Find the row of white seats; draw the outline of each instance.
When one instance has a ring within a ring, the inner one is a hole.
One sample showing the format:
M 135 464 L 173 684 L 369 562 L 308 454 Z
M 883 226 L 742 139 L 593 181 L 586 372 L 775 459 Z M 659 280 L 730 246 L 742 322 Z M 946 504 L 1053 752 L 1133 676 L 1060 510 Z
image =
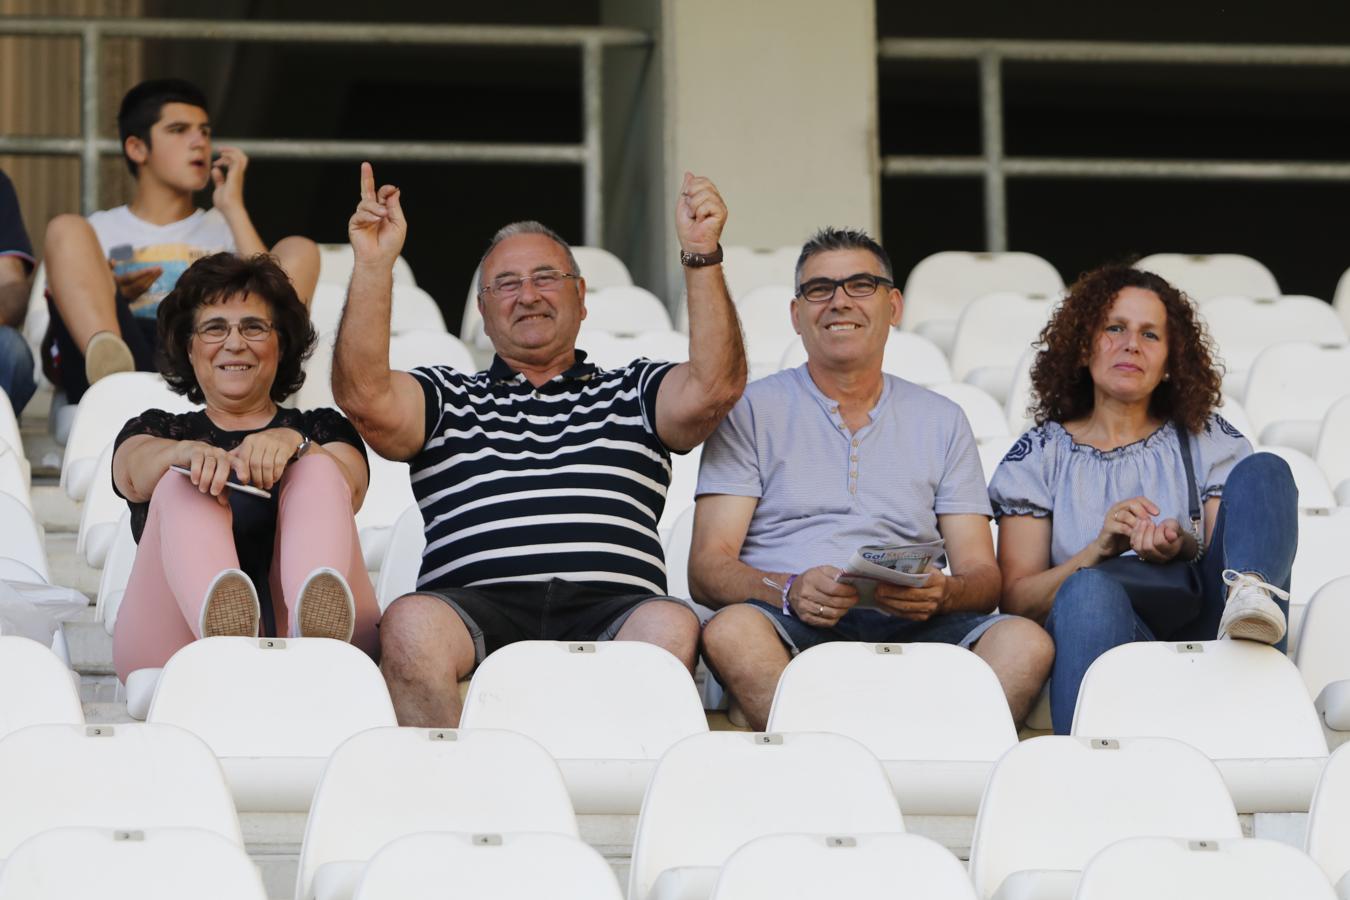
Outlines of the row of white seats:
M 1218 761 L 1172 737 L 1130 736 L 1128 711 L 1118 716 L 1127 731 L 1093 731 L 1094 737 L 1039 738 L 1006 747 L 983 779 L 969 868 L 977 896 L 1067 896 L 1093 854 L 1120 839 L 1149 836 L 1208 841 L 1240 839 L 1232 771 L 1239 762 L 1286 779 L 1284 758 Z M 558 751 L 515 732 L 466 722 L 473 714 L 523 701 L 542 706 L 532 693 L 542 682 L 531 677 L 522 689 L 475 704 L 472 686 L 463 730 L 453 731 L 373 726 L 347 737 L 328 756 L 310 808 L 297 879 L 296 900 L 352 896 L 369 861 L 391 840 L 427 831 L 505 834 L 517 831 L 547 831 L 576 837 L 575 786 Z M 709 897 L 724 862 L 745 843 L 765 835 L 802 832 L 834 836 L 904 832 L 903 816 L 886 769 L 863 744 L 841 734 L 784 730 L 755 735 L 698 730 L 668 742 L 650 772 L 638 819 L 628 897 Z M 229 789 L 206 744 L 169 724 L 136 726 L 33 725 L 0 739 L 0 774 L 9 803 L 0 830 L 0 854 L 8 856 L 22 839 L 50 828 L 74 825 L 108 828 L 198 827 L 240 842 Z M 1349 866 L 1350 750 L 1319 762 L 1320 785 L 1311 806 L 1307 846 L 1331 880 L 1340 880 Z M 1244 681 L 1227 692 L 1242 697 L 1241 714 L 1250 720 L 1276 716 Z M 555 706 L 534 712 L 555 721 L 568 714 Z M 241 760 L 221 757 L 227 780 Z M 1236 716 L 1223 707 L 1212 712 L 1215 722 Z M 910 794 L 900 791 L 904 808 L 914 813 Z M 914 647 L 883 655 L 899 661 Z M 573 732 L 596 723 L 572 721 Z

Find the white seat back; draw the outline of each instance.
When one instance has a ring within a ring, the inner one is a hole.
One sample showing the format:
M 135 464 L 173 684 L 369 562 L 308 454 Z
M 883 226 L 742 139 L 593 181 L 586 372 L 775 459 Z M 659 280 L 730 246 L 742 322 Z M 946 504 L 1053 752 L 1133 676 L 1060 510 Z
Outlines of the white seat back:
M 967 418 L 976 441 L 981 444 L 996 440 L 1004 440 L 1009 447 L 1012 442 L 1003 408 L 992 396 L 974 385 L 957 382 L 930 384 L 930 389 L 958 404 Z
M 32 510 L 29 469 L 26 458 L 3 438 L 0 438 L 0 494 L 5 494 L 19 500 L 31 514 Z
M 1251 297 L 1274 297 L 1280 294 L 1279 286 L 1270 270 L 1260 262 L 1246 255 L 1227 253 L 1203 254 L 1157 253 L 1142 258 L 1135 263 L 1135 268 L 1157 274 L 1185 293 L 1197 304 L 1204 304 L 1212 298 L 1235 295 Z
M 61 486 L 72 499 L 83 500 L 92 480 L 98 456 L 108 444 L 114 440 L 128 420 L 149 409 L 156 408 L 172 413 L 184 413 L 199 408 L 184 397 L 173 392 L 159 374 L 146 372 L 120 372 L 103 378 L 89 388 L 81 399 L 67 439 L 62 463 Z
M 958 320 L 952 349 L 951 364 L 955 379 L 972 383 L 1001 401 L 1006 399 L 1018 361 L 1037 339 L 1048 321 L 1057 300 L 1057 295 L 1000 292 L 982 296 L 970 302 L 962 311 Z
M 474 673 L 460 718 L 463 729 L 489 728 L 515 731 L 539 741 L 559 762 L 578 813 L 635 814 L 658 758 L 684 737 L 707 732 L 707 721 L 694 683 L 683 663 L 656 645 L 632 641 L 586 642 L 523 641 L 502 647 L 488 656 Z
M 349 896 L 364 864 L 395 838 L 422 832 L 509 833 L 519 831 L 543 831 L 578 837 L 576 822 L 558 768 L 542 746 L 522 735 L 490 730 L 477 731 L 384 727 L 357 733 L 338 747 L 329 758 L 309 813 L 299 859 L 295 897 L 300 900 L 331 894 L 316 889 L 316 880 L 349 885 L 339 896 Z
M 407 371 L 417 367 L 430 366 L 448 366 L 461 373 L 470 374 L 480 371 L 469 348 L 457 337 L 443 330 L 421 329 L 411 329 L 391 336 L 390 347 L 390 365 L 392 369 Z
M 39 575 L 44 583 L 50 581 L 47 559 L 41 531 L 23 500 L 0 492 L 0 557 L 14 560 L 25 565 Z
M 1249 641 L 1226 640 L 1203 642 L 1140 642 L 1114 647 L 1091 664 L 1080 686 L 1072 733 L 1084 737 L 1164 736 L 1187 742 L 1216 761 L 1241 812 L 1285 812 L 1305 809 L 1327 750 L 1318 719 L 1301 676 L 1292 662 L 1276 648 Z
M 1255 298 L 1243 296 L 1225 296 L 1206 301 L 1201 312 L 1215 345 L 1216 356 L 1225 366 L 1224 391 L 1240 398 L 1244 395 L 1248 373 L 1258 354 L 1268 346 L 1287 341 L 1334 342 L 1341 331 L 1338 317 L 1329 304 L 1314 297 L 1288 295 Z
M 1314 453 L 1314 458 L 1326 477 L 1341 505 L 1350 505 L 1350 396 L 1346 396 L 1332 404 L 1323 418 Z
M 734 300 L 738 300 L 756 288 L 774 285 L 794 285 L 795 265 L 801 248 L 797 245 L 785 246 L 770 250 L 765 250 L 744 246 L 730 245 L 723 248 L 724 257 L 722 265 L 730 295 Z
M 367 446 L 367 456 L 370 477 L 368 489 L 362 505 L 354 516 L 367 566 L 371 571 L 381 569 L 388 549 L 392 531 L 398 519 L 408 507 L 416 505 L 416 499 L 412 490 L 408 463 L 385 459 Z
M 1015 368 L 1005 407 L 1005 412 L 1008 421 L 1010 434 L 1017 436 L 1029 429 L 1034 423 L 1028 409 L 1032 399 L 1031 369 L 1037 353 L 1036 349 L 1028 349 L 1019 360 Z
M 930 900 L 976 900 L 973 887 L 963 867 L 954 854 L 932 839 L 912 834 L 821 835 L 781 834 L 757 838 L 737 850 L 720 869 L 711 900 L 777 900 L 794 897 L 832 897 L 849 898 L 920 897 Z
M 96 597 L 96 619 L 102 622 L 109 636 L 113 633 L 117 616 L 134 563 L 137 546 L 132 534 L 129 510 L 124 510 L 118 521 L 115 534 L 109 547 L 100 576 L 100 581 Z
M 690 598 L 688 579 L 688 562 L 691 546 L 695 507 L 691 505 L 685 508 L 675 520 L 663 544 L 664 555 L 667 569 L 667 590 L 670 595 L 683 598 Z
M 680 363 L 689 360 L 689 340 L 687 336 L 671 330 L 645 332 L 633 335 L 621 336 L 598 330 L 593 330 L 583 323 L 576 346 L 587 354 L 587 361 L 605 369 L 621 369 L 640 358 Z
M 1331 755 L 1323 770 L 1315 791 L 1308 815 L 1305 850 L 1321 868 L 1332 884 L 1342 886 L 1350 872 L 1350 745 L 1344 745 Z
M 1239 838 L 1242 834 L 1236 812 L 1218 771 L 1204 755 L 1180 741 L 1163 738 L 1090 739 L 1065 736 L 1045 736 L 1021 742 L 1006 753 L 996 765 L 980 807 L 971 846 L 970 869 L 978 897 L 989 900 L 1009 878 L 1024 872 L 1079 872 L 1092 856 L 1116 840 L 1141 835 L 1171 836 L 1194 839 Z
M 440 833 L 413 834 L 394 840 L 381 849 L 369 862 L 352 900 L 405 900 L 412 897 L 434 897 L 453 883 L 456 896 L 528 900 L 545 896 L 551 900 L 623 900 L 614 872 L 598 852 L 580 840 L 560 834 L 519 832 L 504 834 Z
M 92 568 L 99 568 L 103 566 L 116 531 L 117 522 L 127 509 L 127 502 L 116 494 L 112 480 L 112 461 L 114 446 L 111 440 L 99 456 L 82 506 L 77 537 L 76 550 Z
M 744 843 L 763 835 L 792 832 L 821 833 L 904 832 L 903 820 L 880 762 L 863 746 L 844 736 L 818 733 L 762 734 L 711 732 L 684 739 L 668 750 L 658 765 L 643 804 L 634 841 L 628 893 L 629 900 L 647 900 L 662 873 L 691 867 L 716 870 Z M 830 771 L 829 778 L 820 778 L 821 771 Z
M 52 724 L 30 726 L 0 739 L 0 796 L 5 797 L 5 815 L 0 818 L 0 857 L 8 857 L 23 840 L 54 827 L 75 825 L 112 829 L 170 827 L 195 827 L 209 830 L 242 847 L 237 816 L 219 766 L 210 749 L 199 738 L 182 729 L 163 725 L 132 724 L 104 725 Z
M 1310 454 L 1314 452 L 1321 421 L 1333 404 L 1350 391 L 1350 346 L 1317 344 L 1308 342 L 1289 342 L 1268 347 L 1259 354 L 1252 365 L 1243 402 L 1261 444 L 1289 445 Z
M 970 815 L 975 812 L 992 764 L 1018 740 L 1002 688 L 992 669 L 976 655 L 960 647 L 943 644 L 876 644 L 840 641 L 817 645 L 795 656 L 780 677 L 767 726 L 773 732 L 818 731 L 843 734 L 862 743 L 882 761 L 906 813 Z
M 112 829 L 85 827 L 63 827 L 42 832 L 19 845 L 0 871 L 0 900 L 65 900 L 69 898 L 98 897 L 102 900 L 179 900 L 187 896 L 199 900 L 268 900 L 259 871 L 242 847 L 210 831 L 197 828 Z
M 785 347 L 794 342 L 800 347 L 800 339 L 792 324 L 790 308 L 793 301 L 794 288 L 786 284 L 757 287 L 736 300 L 736 306 L 745 338 L 747 359 L 752 379 L 768 374 L 778 369 Z
M 658 524 L 658 531 L 664 545 L 682 513 L 694 505 L 695 495 L 703 445 L 701 444 L 685 454 L 672 454 L 671 459 L 672 474 L 671 481 L 666 493 L 666 499 L 662 514 Z M 668 580 L 670 575 L 669 560 L 667 560 Z
M 426 541 L 423 520 L 420 509 L 415 505 L 411 505 L 399 516 L 390 532 L 386 548 L 378 573 L 376 584 L 376 596 L 382 612 L 398 597 L 415 590 Z
M 370 658 L 352 645 L 329 639 L 216 637 L 195 641 L 176 652 L 165 665 L 146 721 L 178 725 L 201 737 L 220 758 L 241 811 L 302 811 L 307 809 L 324 762 L 337 746 L 353 734 L 369 728 L 395 724 L 394 710 L 382 675 Z
M 0 391 L 0 445 L 7 446 L 22 454 L 22 439 L 17 417 L 7 393 Z
M 1298 492 L 1298 508 L 1304 510 L 1330 510 L 1338 505 L 1331 487 L 1323 471 L 1307 453 L 1290 447 L 1273 446 L 1267 445 L 1259 447 L 1261 451 L 1280 457 L 1288 464 Z
M 350 244 L 343 243 L 319 244 L 320 258 L 319 282 L 325 284 L 337 284 L 345 289 L 350 279 L 354 263 L 354 255 Z M 393 268 L 393 278 L 396 283 L 416 284 L 411 267 L 403 257 L 399 256 L 395 260 Z
M 1291 613 L 1289 646 L 1297 646 L 1301 612 L 1317 590 L 1334 579 L 1350 574 L 1350 554 L 1345 552 L 1350 545 L 1350 508 L 1340 507 L 1330 510 L 1301 510 L 1298 519 L 1299 539 L 1291 574 Z
M 1185 840 L 1157 837 L 1137 837 L 1114 843 L 1092 858 L 1083 872 L 1074 900 L 1129 900 L 1146 897 L 1152 900 L 1186 900 L 1199 896 L 1221 897 L 1225 900 L 1264 900 L 1277 896 L 1306 898 L 1310 900 L 1333 900 L 1337 896 L 1316 864 L 1297 849 L 1276 841 L 1251 838 L 1215 840 Z
M 50 649 L 35 641 L 20 636 L 0 635 L 0 738 L 33 724 L 82 724 L 84 720 L 82 705 L 71 672 Z
M 587 314 L 584 320 L 590 330 L 598 330 L 621 335 L 629 335 L 651 331 L 674 331 L 673 324 L 665 304 L 655 295 L 643 288 L 633 285 L 615 286 L 602 289 L 588 290 L 585 299 Z
M 390 330 L 394 334 L 415 330 L 446 331 L 445 321 L 437 303 L 425 290 L 409 282 L 403 282 L 396 279 L 392 289 Z M 346 299 L 348 285 L 321 281 L 316 286 L 310 306 L 310 318 L 315 331 L 321 335 L 336 334 Z
M 1059 274 L 1049 262 L 1031 253 L 1017 252 L 990 253 L 984 252 L 944 251 L 929 256 L 919 262 L 909 274 L 904 287 L 905 306 L 901 326 L 905 331 L 917 331 L 932 340 L 945 351 L 952 351 L 958 319 L 965 307 L 978 298 L 992 293 L 1010 292 L 1055 296 L 1065 287 Z
M 1350 575 L 1344 575 L 1330 581 L 1318 588 L 1307 605 L 1299 631 L 1295 657 L 1309 695 L 1321 709 L 1330 701 L 1339 709 L 1344 701 L 1322 696 L 1324 691 L 1342 692 L 1350 686 L 1350 654 L 1346 654 L 1346 636 L 1350 634 Z M 1323 724 L 1329 739 L 1341 744 L 1348 735 L 1338 730 L 1345 725 L 1337 718 L 1338 729 L 1329 729 L 1323 712 Z

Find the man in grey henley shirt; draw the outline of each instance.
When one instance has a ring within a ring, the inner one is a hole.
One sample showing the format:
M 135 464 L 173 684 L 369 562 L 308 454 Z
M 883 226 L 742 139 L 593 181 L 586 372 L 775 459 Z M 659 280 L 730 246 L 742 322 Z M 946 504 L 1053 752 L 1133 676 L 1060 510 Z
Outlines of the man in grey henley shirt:
M 886 251 L 863 232 L 823 229 L 804 246 L 796 267 L 797 290 L 789 312 L 807 350 L 808 363 L 753 382 L 704 447 L 688 576 L 694 599 L 720 609 L 703 631 L 704 656 L 758 731 L 764 729 L 778 679 L 791 655 L 823 641 L 942 642 L 968 647 L 992 666 L 1004 689 L 1014 720 L 1020 724 L 1043 685 L 1053 656 L 1053 644 L 1041 627 L 1026 618 L 991 615 L 1002 590 L 989 527 L 991 510 L 972 432 L 959 406 L 944 397 L 881 371 L 889 331 L 899 323 L 903 304 Z M 862 545 L 928 542 L 943 537 L 951 575 L 933 568 L 925 587 L 876 586 L 877 609 L 857 608 L 858 589 L 835 579 L 854 551 Z

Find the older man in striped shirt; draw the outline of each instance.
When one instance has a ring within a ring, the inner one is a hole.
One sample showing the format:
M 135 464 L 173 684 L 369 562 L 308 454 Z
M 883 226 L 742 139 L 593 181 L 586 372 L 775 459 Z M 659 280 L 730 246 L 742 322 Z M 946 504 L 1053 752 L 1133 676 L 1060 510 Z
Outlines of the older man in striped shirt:
M 666 596 L 664 561 L 656 530 L 670 479 L 670 453 L 691 450 L 711 433 L 745 388 L 746 366 L 739 328 L 720 268 L 725 206 L 712 182 L 686 174 L 675 214 L 689 303 L 690 361 L 679 365 L 640 359 L 617 370 L 590 364 L 575 342 L 585 311 L 585 283 L 566 242 L 535 221 L 511 224 L 498 231 L 481 262 L 478 302 L 495 354 L 489 369 L 472 375 L 439 365 L 402 373 L 388 369 L 392 270 L 407 231 L 397 188 L 376 186 L 369 164 L 362 164 L 361 200 L 348 226 L 356 262 L 334 354 L 333 387 L 336 399 L 370 445 L 384 457 L 408 461 L 428 540 L 416 591 L 393 602 L 381 622 L 382 665 L 401 725 L 455 726 L 460 714 L 458 682 L 498 646 L 520 640 L 643 640 L 670 650 L 693 670 L 699 620 L 684 602 Z

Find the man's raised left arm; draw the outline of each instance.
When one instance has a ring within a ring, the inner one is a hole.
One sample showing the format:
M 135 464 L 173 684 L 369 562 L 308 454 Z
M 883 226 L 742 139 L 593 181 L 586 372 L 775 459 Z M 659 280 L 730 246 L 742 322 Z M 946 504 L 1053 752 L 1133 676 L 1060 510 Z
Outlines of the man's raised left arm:
M 738 400 L 747 382 L 747 365 L 739 322 L 719 263 L 705 266 L 685 266 L 690 342 L 690 359 L 671 370 L 659 387 L 656 408 L 656 428 L 661 440 L 673 450 L 689 450 L 706 439 Z M 725 203 L 711 181 L 686 172 L 676 208 L 676 226 L 682 250 L 689 254 L 712 255 L 720 252 L 719 240 L 728 215 Z

